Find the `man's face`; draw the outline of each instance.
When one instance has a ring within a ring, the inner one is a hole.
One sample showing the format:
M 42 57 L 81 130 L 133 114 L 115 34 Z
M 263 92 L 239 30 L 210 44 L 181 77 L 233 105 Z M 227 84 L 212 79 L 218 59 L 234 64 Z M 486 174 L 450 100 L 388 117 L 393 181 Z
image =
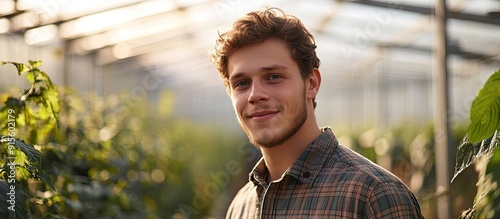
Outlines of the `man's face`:
M 246 46 L 237 50 L 229 56 L 228 68 L 231 98 L 239 123 L 254 145 L 266 147 L 271 147 L 282 144 L 299 130 L 307 119 L 307 108 L 305 83 L 301 76 L 298 65 L 292 58 L 290 51 L 282 40 L 270 39 L 260 43 Z

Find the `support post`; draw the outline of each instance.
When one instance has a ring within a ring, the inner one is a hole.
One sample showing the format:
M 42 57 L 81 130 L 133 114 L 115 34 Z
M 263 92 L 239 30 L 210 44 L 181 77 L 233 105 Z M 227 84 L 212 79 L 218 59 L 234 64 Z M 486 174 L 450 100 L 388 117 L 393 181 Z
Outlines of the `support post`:
M 447 30 L 446 32 L 447 24 L 446 0 L 436 0 L 434 21 L 435 25 L 435 60 L 434 83 L 433 83 L 435 99 L 434 115 L 435 141 L 436 182 L 437 206 L 437 215 L 439 219 L 446 219 L 451 218 L 452 214 L 450 200 L 450 164 L 454 164 L 451 158 L 449 148 L 450 146 L 448 112 L 449 103 L 448 96 L 448 70 L 447 59 L 448 51 Z

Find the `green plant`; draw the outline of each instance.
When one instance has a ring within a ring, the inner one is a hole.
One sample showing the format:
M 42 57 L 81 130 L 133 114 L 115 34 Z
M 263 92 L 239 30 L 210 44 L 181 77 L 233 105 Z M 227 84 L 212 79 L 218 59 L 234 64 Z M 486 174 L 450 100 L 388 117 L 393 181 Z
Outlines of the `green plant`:
M 0 200 L 8 200 L 0 202 L 0 214 L 18 218 L 27 218 L 31 208 L 38 203 L 51 203 L 54 201 L 49 198 L 39 198 L 31 196 L 28 190 L 29 187 L 35 183 L 31 180 L 40 180 L 46 188 L 41 189 L 46 191 L 47 189 L 54 190 L 54 185 L 52 180 L 42 167 L 42 154 L 29 142 L 38 142 L 43 140 L 49 132 L 57 127 L 59 106 L 56 88 L 52 83 L 47 74 L 39 69 L 41 61 L 29 61 L 29 64 L 10 62 L 1 62 L 2 65 L 11 64 L 16 67 L 18 75 L 24 74 L 31 86 L 18 97 L 8 97 L 4 103 L 0 110 L 0 118 L 5 118 L 0 121 L 0 154 L 1 158 L 0 163 L 0 194 L 6 196 Z M 20 139 L 27 139 L 26 142 Z
M 500 68 L 490 76 L 472 103 L 470 111 L 470 117 L 471 123 L 464 138 L 458 147 L 454 176 L 452 181 L 466 168 L 475 163 L 479 173 L 478 186 L 478 191 L 472 208 L 463 212 L 461 218 L 491 218 L 500 215 L 500 192 L 497 188 L 500 181 L 500 172 L 498 168 L 500 164 L 500 153 L 497 149 L 500 145 Z
M 168 218 L 177 217 L 202 218 L 208 216 L 222 194 L 229 186 L 229 178 L 241 172 L 242 166 L 234 165 L 244 157 L 235 146 L 243 141 L 242 136 L 223 133 L 212 125 L 202 125 L 165 115 L 161 116 L 155 113 L 148 101 L 133 99 L 126 95 L 111 95 L 106 97 L 90 94 L 82 95 L 67 88 L 55 87 L 45 73 L 39 69 L 41 63 L 29 61 L 29 64 L 6 62 L 15 66 L 19 75 L 25 75 L 31 86 L 20 94 L 0 95 L 4 103 L 0 116 L 2 140 L 0 149 L 2 172 L 0 184 L 0 200 L 8 200 L 10 185 L 8 181 L 9 146 L 16 153 L 15 213 L 10 216 L 17 218 Z M 8 119 L 16 122 L 15 142 L 9 134 Z M 8 202 L 0 202 L 0 213 L 2 217 L 10 214 Z M 171 101 L 161 106 L 168 108 Z

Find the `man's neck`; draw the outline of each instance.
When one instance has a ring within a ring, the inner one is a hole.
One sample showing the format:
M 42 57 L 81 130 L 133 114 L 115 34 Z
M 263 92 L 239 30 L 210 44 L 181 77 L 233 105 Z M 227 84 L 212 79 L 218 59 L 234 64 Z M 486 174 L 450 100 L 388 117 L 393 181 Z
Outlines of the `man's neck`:
M 305 122 L 296 134 L 289 139 L 281 145 L 277 145 L 271 148 L 261 147 L 261 151 L 263 155 L 266 166 L 269 172 L 267 180 L 270 182 L 279 179 L 282 175 L 297 159 L 307 146 L 313 142 L 321 133 L 320 129 L 315 122 Z

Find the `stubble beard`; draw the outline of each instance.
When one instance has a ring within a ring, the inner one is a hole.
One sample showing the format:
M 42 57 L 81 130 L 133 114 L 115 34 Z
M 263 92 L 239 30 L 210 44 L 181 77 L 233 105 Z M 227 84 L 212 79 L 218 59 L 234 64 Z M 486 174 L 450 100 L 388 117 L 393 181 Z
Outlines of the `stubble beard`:
M 270 134 L 266 134 L 262 136 L 254 136 L 250 130 L 246 127 L 240 119 L 238 119 L 240 125 L 252 144 L 258 147 L 272 148 L 285 142 L 297 133 L 299 129 L 303 126 L 307 119 L 307 105 L 304 100 L 304 102 L 292 110 L 297 112 L 294 117 L 290 120 L 291 124 L 282 131 L 274 135 Z M 277 107 L 280 112 L 285 108 L 281 105 Z M 304 94 L 304 98 L 305 100 L 305 92 Z M 286 123 L 286 121 L 282 123 Z

